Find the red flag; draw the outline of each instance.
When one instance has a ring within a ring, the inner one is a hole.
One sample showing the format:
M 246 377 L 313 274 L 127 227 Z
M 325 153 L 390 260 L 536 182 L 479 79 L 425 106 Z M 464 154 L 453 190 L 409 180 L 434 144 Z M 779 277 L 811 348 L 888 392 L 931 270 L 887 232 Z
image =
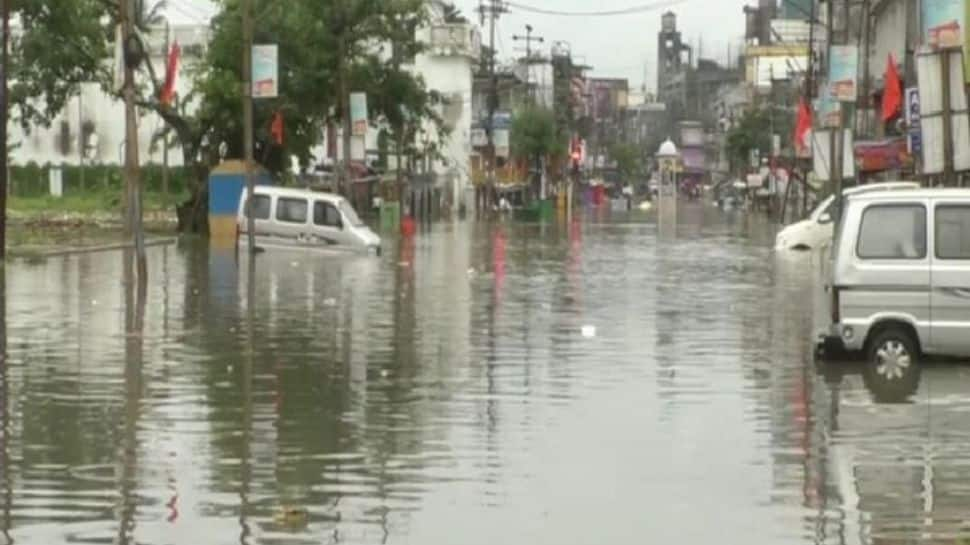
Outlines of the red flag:
M 282 146 L 284 142 L 284 120 L 281 112 L 277 111 L 274 115 L 271 124 L 271 133 L 274 140 L 278 146 Z
M 882 118 L 883 122 L 887 122 L 897 115 L 901 108 L 903 100 L 902 93 L 902 85 L 900 77 L 893 55 L 889 53 L 888 62 L 885 78 L 885 87 L 882 100 Z
M 181 52 L 180 47 L 176 41 L 171 47 L 168 58 L 166 68 L 166 78 L 159 98 L 162 104 L 167 105 L 171 105 L 173 99 L 175 94 L 178 75 L 178 70 Z
M 800 98 L 794 135 L 794 145 L 797 152 L 802 152 L 806 150 L 808 146 L 806 140 L 806 136 L 812 128 L 812 112 L 808 105 L 808 103 L 803 96 Z

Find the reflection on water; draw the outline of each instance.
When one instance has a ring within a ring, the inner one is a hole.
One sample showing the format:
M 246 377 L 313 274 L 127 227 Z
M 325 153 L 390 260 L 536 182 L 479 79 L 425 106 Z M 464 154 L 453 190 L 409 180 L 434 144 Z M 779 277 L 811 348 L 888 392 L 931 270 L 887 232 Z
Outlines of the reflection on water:
M 821 264 L 810 254 L 774 256 L 772 227 L 760 219 L 687 205 L 675 230 L 658 237 L 656 224 L 636 214 L 582 218 L 568 225 L 468 224 L 437 226 L 388 250 L 382 259 L 274 253 L 238 264 L 236 254 L 189 241 L 150 251 L 150 277 L 144 294 L 123 282 L 123 256 L 105 253 L 8 266 L 0 296 L 0 509 L 2 543 L 548 543 L 553 544 L 691 542 L 832 543 L 948 542 L 970 536 L 968 428 L 970 369 L 951 365 L 928 368 L 912 405 L 876 405 L 856 374 L 815 374 L 810 335 L 821 317 L 821 294 L 813 280 Z

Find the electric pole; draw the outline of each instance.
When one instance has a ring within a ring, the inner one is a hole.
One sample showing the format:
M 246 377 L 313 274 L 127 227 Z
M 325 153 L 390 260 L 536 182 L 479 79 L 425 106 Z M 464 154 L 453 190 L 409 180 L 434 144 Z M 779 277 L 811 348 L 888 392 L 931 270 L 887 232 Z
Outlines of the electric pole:
M 10 0 L 0 0 L 0 17 L 2 17 L 2 52 L 0 52 L 0 90 L 0 260 L 4 260 L 6 255 L 6 227 L 7 205 L 8 175 L 8 161 L 7 128 L 9 102 L 8 97 L 8 82 L 9 50 L 9 6 Z
M 243 47 L 243 112 L 245 164 L 247 195 L 246 207 L 247 221 L 247 242 L 250 259 L 255 259 L 255 220 L 252 208 L 255 184 L 253 171 L 254 155 L 254 140 L 252 86 L 252 51 L 253 41 L 252 0 L 243 0 L 242 7 Z M 253 282 L 252 277 L 248 281 Z
M 490 30 L 489 49 L 490 56 L 488 69 L 489 73 L 490 87 L 488 103 L 488 121 L 486 129 L 487 145 L 487 187 L 484 201 L 486 209 L 490 207 L 495 181 L 496 153 L 494 138 L 494 121 L 496 110 L 498 106 L 498 78 L 496 72 L 496 64 L 497 52 L 495 48 L 496 36 L 496 25 L 498 17 L 506 10 L 501 0 L 487 0 L 480 5 L 480 10 L 483 19 L 488 14 Z
M 120 14 L 124 60 L 124 77 L 123 94 L 125 106 L 125 124 L 126 130 L 124 175 L 126 180 L 127 196 L 127 226 L 128 234 L 133 236 L 136 255 L 138 277 L 140 283 L 147 278 L 147 266 L 142 218 L 142 195 L 139 169 L 137 112 L 135 105 L 135 88 L 134 73 L 138 63 L 145 61 L 140 42 L 134 32 L 134 23 L 133 2 L 129 0 L 120 0 Z
M 531 102 L 534 98 L 530 81 L 531 77 L 532 54 L 532 50 L 531 46 L 533 42 L 540 43 L 544 43 L 544 37 L 532 37 L 533 26 L 526 24 L 526 36 L 513 35 L 513 40 L 517 42 L 520 41 L 525 41 L 525 80 L 527 95 Z

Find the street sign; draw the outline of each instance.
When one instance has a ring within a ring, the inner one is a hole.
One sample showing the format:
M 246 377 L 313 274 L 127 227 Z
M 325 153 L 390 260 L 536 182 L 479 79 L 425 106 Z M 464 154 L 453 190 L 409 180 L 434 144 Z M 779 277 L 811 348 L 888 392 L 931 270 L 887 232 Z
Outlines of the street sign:
M 833 46 L 829 47 L 829 69 L 828 90 L 829 96 L 841 102 L 853 102 L 857 101 L 858 80 L 859 48 L 855 46 Z
M 268 98 L 277 98 L 279 88 L 278 64 L 278 45 L 252 45 L 252 95 L 253 99 Z
M 905 90 L 905 117 L 908 130 L 907 145 L 908 151 L 911 155 L 915 156 L 921 153 L 922 147 L 920 100 L 919 89 L 915 87 L 910 87 Z
M 352 133 L 353 136 L 366 136 L 368 127 L 368 112 L 367 97 L 366 93 L 358 92 L 350 93 L 350 106 Z

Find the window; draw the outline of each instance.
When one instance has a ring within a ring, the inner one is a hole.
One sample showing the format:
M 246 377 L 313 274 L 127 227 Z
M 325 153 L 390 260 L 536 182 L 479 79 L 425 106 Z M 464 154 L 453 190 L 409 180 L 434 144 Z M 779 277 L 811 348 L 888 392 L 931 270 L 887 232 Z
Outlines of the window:
M 926 257 L 926 211 L 922 205 L 893 205 L 872 205 L 864 211 L 857 246 L 857 253 L 860 258 L 867 259 L 922 259 Z
M 970 260 L 970 206 L 939 206 L 936 210 L 936 257 L 943 259 L 953 259 Z
M 318 226 L 333 227 L 339 228 L 342 227 L 341 215 L 337 208 L 332 204 L 325 202 L 318 201 L 314 203 L 314 224 Z
M 307 223 L 308 205 L 306 200 L 302 199 L 284 198 L 279 198 L 277 205 L 277 210 L 276 219 L 281 222 L 303 224 Z
M 262 195 L 256 194 L 253 199 L 252 204 L 255 219 L 264 220 L 269 220 L 271 213 L 271 198 L 266 195 Z
M 345 219 L 346 218 L 350 225 L 357 226 L 363 226 L 364 224 L 362 220 L 361 220 L 352 206 L 348 201 L 342 200 L 339 205 Z

